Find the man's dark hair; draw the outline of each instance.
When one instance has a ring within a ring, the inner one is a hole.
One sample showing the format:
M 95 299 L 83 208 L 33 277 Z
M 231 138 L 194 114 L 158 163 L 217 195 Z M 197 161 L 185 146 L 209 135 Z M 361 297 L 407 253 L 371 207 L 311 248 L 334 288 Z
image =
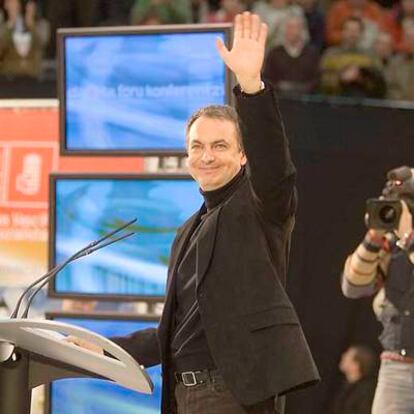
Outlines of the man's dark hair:
M 221 120 L 226 120 L 232 122 L 235 126 L 238 143 L 241 150 L 243 150 L 243 146 L 238 114 L 234 108 L 228 105 L 209 105 L 198 110 L 191 115 L 187 122 L 185 130 L 186 142 L 188 143 L 190 129 L 196 120 L 202 117 Z
M 346 27 L 344 26 L 350 22 L 352 22 L 357 23 L 360 27 L 361 34 L 364 31 L 365 27 L 363 20 L 360 18 L 355 16 L 351 16 L 347 18 L 346 19 L 343 23 L 342 28 Z
M 361 376 L 361 378 L 365 378 L 375 376 L 377 369 L 377 357 L 373 350 L 366 346 L 360 345 L 355 346 L 351 346 L 354 351 L 354 355 L 353 360 L 359 365 Z

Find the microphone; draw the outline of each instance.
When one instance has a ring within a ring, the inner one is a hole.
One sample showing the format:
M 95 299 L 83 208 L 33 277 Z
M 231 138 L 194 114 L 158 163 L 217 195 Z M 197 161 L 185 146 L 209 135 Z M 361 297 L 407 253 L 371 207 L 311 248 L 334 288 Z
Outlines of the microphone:
M 97 240 L 90 243 L 72 255 L 61 264 L 57 265 L 52 269 L 28 286 L 20 296 L 10 317 L 12 319 L 17 318 L 20 307 L 24 298 L 34 286 L 39 285 L 31 295 L 28 300 L 28 303 L 22 315 L 22 319 L 27 317 L 30 305 L 38 292 L 58 273 L 71 262 L 88 255 L 100 249 L 136 234 L 133 232 L 125 234 L 114 239 L 108 240 L 110 238 L 136 222 L 138 220 L 135 218 Z M 104 243 L 107 239 L 108 241 Z

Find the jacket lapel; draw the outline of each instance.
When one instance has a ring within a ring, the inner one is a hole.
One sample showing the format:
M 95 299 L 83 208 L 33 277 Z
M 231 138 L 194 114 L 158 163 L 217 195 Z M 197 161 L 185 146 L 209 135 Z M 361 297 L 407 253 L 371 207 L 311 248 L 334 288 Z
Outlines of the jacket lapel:
M 171 250 L 171 255 L 167 281 L 166 294 L 167 299 L 176 274 L 177 268 L 181 261 L 184 253 L 185 253 L 185 249 L 184 249 L 196 226 L 199 221 L 199 217 L 202 215 L 205 210 L 204 205 L 198 212 L 188 219 L 187 223 L 183 226 L 182 230 L 175 240 Z
M 205 218 L 205 222 L 201 228 L 196 247 L 196 263 L 197 285 L 197 289 L 199 288 L 208 269 L 211 259 L 215 242 L 218 224 L 218 220 L 222 207 L 221 205 L 214 210 Z

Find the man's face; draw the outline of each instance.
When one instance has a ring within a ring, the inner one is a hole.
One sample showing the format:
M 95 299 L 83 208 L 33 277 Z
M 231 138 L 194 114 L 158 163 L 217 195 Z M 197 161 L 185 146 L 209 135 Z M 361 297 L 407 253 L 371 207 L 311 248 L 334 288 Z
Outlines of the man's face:
M 246 158 L 240 147 L 237 137 L 236 127 L 232 121 L 205 117 L 199 117 L 192 125 L 188 134 L 188 158 L 187 162 L 189 173 L 196 180 L 203 191 L 211 191 L 222 187 L 230 181 L 239 171 L 242 165 L 246 164 Z
M 362 34 L 362 30 L 360 25 L 358 22 L 354 21 L 349 21 L 345 23 L 342 34 L 342 41 L 344 45 L 349 47 L 356 46 L 360 40 Z
M 285 24 L 285 35 L 286 43 L 289 45 L 294 45 L 303 40 L 304 38 L 304 31 L 303 22 L 301 18 L 297 17 L 293 17 L 289 19 L 288 19 Z

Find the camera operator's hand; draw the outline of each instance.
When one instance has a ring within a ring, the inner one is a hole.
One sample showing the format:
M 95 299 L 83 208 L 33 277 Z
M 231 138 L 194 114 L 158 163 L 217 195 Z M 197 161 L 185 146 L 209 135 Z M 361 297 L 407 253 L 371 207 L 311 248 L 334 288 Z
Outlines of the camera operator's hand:
M 398 244 L 400 248 L 406 249 L 407 245 L 407 241 L 409 237 L 413 230 L 413 225 L 412 214 L 411 214 L 407 204 L 404 200 L 400 200 L 402 207 L 402 213 L 400 219 L 398 228 L 395 232 L 397 236 L 398 236 L 400 240 Z

